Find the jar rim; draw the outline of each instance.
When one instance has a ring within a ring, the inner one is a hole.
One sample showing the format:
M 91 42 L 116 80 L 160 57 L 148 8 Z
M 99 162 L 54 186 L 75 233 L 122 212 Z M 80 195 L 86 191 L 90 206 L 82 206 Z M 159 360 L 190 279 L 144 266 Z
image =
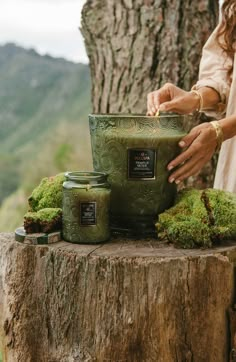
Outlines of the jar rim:
M 91 182 L 102 183 L 106 182 L 107 180 L 108 174 L 102 172 L 88 171 L 68 171 L 63 175 L 67 178 L 66 179 L 73 181 L 79 181 L 82 183 L 87 184 Z
M 107 118 L 105 117 L 112 118 L 136 118 L 149 119 L 147 120 L 154 119 L 166 118 L 179 117 L 183 118 L 185 117 L 192 116 L 192 113 L 188 114 L 181 114 L 173 112 L 159 112 L 161 113 L 157 116 L 147 116 L 146 114 L 132 113 L 127 114 L 125 113 L 95 113 L 89 114 L 89 117 L 98 117 Z

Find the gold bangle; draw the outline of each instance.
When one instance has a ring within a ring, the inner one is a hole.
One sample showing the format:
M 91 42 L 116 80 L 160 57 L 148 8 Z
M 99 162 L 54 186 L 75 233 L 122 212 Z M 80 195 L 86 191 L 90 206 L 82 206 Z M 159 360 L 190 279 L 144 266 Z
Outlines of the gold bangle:
M 199 99 L 199 106 L 196 110 L 198 111 L 196 112 L 201 112 L 203 108 L 203 99 L 202 94 L 198 91 L 194 89 L 191 89 L 190 93 L 193 93 L 197 95 Z
M 214 151 L 219 152 L 221 148 L 221 146 L 224 140 L 224 136 L 223 133 L 222 128 L 218 121 L 211 121 L 210 123 L 213 127 L 215 129 L 216 135 L 216 139 L 217 143 L 216 150 Z

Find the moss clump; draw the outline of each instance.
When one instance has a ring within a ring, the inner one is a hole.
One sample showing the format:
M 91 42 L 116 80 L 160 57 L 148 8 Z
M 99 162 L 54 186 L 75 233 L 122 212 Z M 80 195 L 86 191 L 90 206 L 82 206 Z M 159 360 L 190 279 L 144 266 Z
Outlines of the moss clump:
M 24 219 L 24 227 L 26 232 L 29 233 L 45 232 L 45 233 L 54 231 L 59 230 L 61 229 L 62 221 L 62 209 L 60 208 L 44 208 L 46 209 L 42 209 L 37 212 L 29 212 L 25 214 Z
M 46 221 L 50 222 L 51 221 L 57 216 L 61 214 L 62 210 L 61 208 L 44 208 L 46 209 L 42 209 L 37 212 L 28 212 L 25 214 L 25 218 L 30 218 L 34 221 Z
M 211 247 L 213 244 L 226 239 L 236 239 L 236 195 L 225 191 L 212 189 L 204 190 L 183 190 L 178 195 L 174 206 L 160 215 L 156 226 L 159 238 L 166 238 L 171 242 L 183 248 L 206 247 Z
M 27 233 L 32 233 L 43 232 L 48 233 L 53 231 L 60 230 L 62 226 L 62 185 L 65 180 L 64 174 L 60 174 L 53 177 L 46 178 L 42 179 L 40 183 L 33 191 L 31 195 L 28 200 L 30 209 L 28 213 L 25 214 L 24 219 L 24 228 Z
M 62 185 L 65 180 L 64 174 L 60 174 L 53 177 L 43 178 L 39 185 L 34 189 L 31 195 L 28 200 L 30 208 L 30 211 L 35 212 L 45 208 L 62 208 Z

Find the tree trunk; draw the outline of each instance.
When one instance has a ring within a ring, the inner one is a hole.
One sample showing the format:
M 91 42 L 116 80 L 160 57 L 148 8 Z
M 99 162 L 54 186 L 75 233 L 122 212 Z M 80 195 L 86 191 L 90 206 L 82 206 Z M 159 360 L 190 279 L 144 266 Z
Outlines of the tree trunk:
M 131 112 L 146 113 L 146 99 L 147 93 L 154 90 L 169 81 L 188 90 L 197 80 L 198 70 L 202 47 L 218 21 L 218 0 L 202 0 L 198 1 L 174 0 L 170 1 L 160 0 L 88 0 L 82 11 L 82 30 L 90 63 L 92 82 L 92 93 L 93 111 L 102 113 L 115 112 Z
M 7 362 L 88 362 L 92 361 L 103 362 L 176 362 L 180 361 L 213 362 L 228 362 L 229 348 L 228 322 L 226 312 L 233 302 L 234 278 L 234 265 L 236 254 L 236 244 L 209 250 L 181 250 L 159 243 L 155 240 L 139 241 L 114 240 L 110 243 L 97 246 L 75 245 L 62 242 L 52 245 L 42 246 L 26 245 L 14 242 L 12 234 L 0 234 L 0 323 L 5 357 Z
M 82 30 L 90 63 L 92 83 L 92 96 L 93 112 L 98 113 L 110 113 L 121 112 L 146 113 L 146 99 L 149 92 L 159 88 L 166 82 L 171 82 L 187 90 L 196 82 L 198 75 L 199 62 L 203 45 L 218 22 L 218 11 L 219 5 L 218 0 L 171 0 L 87 0 L 82 12 Z M 214 175 L 215 161 L 213 160 L 205 168 L 200 177 L 188 180 L 190 184 L 199 187 L 211 186 Z

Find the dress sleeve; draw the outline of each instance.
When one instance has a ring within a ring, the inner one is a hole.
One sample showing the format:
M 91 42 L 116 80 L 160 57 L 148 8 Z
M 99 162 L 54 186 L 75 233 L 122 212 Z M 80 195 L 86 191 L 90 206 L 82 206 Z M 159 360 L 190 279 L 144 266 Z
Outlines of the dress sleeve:
M 205 113 L 210 116 L 216 118 L 221 118 L 225 115 L 231 84 L 231 80 L 228 71 L 232 68 L 233 64 L 233 60 L 229 57 L 227 55 L 217 42 L 216 35 L 218 30 L 218 26 L 208 40 L 203 48 L 202 58 L 201 59 L 199 73 L 199 80 L 193 88 L 197 90 L 202 87 L 208 87 L 212 88 L 217 91 L 220 97 L 221 103 L 219 107 L 218 111 L 213 111 L 207 110 Z

